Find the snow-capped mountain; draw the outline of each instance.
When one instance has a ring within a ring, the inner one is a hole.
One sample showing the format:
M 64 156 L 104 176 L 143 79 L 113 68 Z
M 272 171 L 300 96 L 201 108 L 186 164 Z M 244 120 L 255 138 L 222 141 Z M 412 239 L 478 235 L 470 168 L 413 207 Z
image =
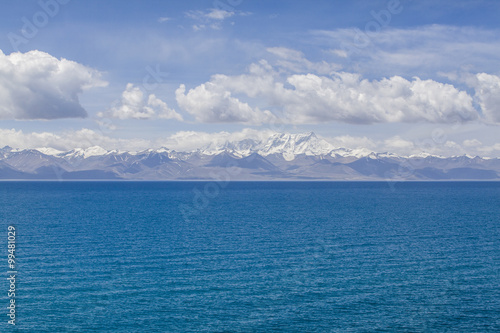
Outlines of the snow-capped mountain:
M 266 156 L 272 154 L 282 154 L 286 161 L 292 161 L 295 157 L 295 156 L 304 154 L 310 156 L 328 155 L 336 148 L 326 141 L 318 138 L 313 132 L 305 134 L 275 134 L 268 139 L 262 146 L 258 148 L 258 153 L 263 156 Z
M 325 140 L 317 137 L 314 132 L 300 134 L 278 133 L 272 135 L 268 139 L 260 141 L 249 139 L 233 142 L 227 142 L 216 144 L 211 144 L 199 150 L 200 153 L 207 155 L 216 155 L 225 152 L 229 152 L 236 156 L 241 157 L 248 156 L 254 153 L 257 153 L 262 156 L 275 155 L 280 155 L 287 161 L 293 161 L 295 157 L 300 155 L 315 156 L 323 156 L 330 155 L 333 157 L 355 157 L 359 158 L 372 154 L 372 151 L 365 149 L 359 149 L 353 150 L 345 148 L 337 148 Z
M 20 150 L 7 147 L 0 149 L 0 179 L 137 179 L 160 180 L 215 179 L 244 180 L 310 180 L 314 179 L 337 180 L 418 180 L 483 179 L 496 180 L 500 179 L 500 159 L 463 156 L 447 158 L 429 155 L 422 155 L 405 157 L 390 153 L 376 153 L 366 149 L 351 149 L 336 147 L 312 133 L 303 134 L 275 134 L 264 140 L 247 139 L 231 142 L 215 143 L 194 151 L 182 152 L 173 150 L 166 147 L 135 152 L 111 150 L 107 150 L 97 146 L 84 149 L 79 148 L 68 151 L 61 151 L 50 148 L 44 148 Z

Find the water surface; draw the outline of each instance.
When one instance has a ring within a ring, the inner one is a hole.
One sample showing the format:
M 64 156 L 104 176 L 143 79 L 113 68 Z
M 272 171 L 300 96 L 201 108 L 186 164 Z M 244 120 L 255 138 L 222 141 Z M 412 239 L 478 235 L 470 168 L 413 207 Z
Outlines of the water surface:
M 451 182 L 399 183 L 393 188 L 382 182 L 235 182 L 228 185 L 202 182 L 1 182 L 0 187 L 0 218 L 6 253 L 7 226 L 14 223 L 18 232 L 17 332 L 316 332 L 375 331 L 442 332 L 500 332 L 500 182 Z M 3 315 L 0 331 L 7 332 L 7 316 Z M 1 301 L 7 307 L 6 281 Z

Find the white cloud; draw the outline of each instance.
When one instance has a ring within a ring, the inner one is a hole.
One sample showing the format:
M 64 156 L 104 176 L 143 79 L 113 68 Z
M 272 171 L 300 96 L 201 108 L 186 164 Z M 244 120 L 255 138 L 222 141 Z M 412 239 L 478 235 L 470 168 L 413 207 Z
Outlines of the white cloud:
M 483 73 L 479 73 L 468 79 L 469 84 L 475 89 L 475 97 L 482 110 L 483 113 L 486 119 L 494 123 L 500 123 L 500 78 L 499 76 Z
M 479 116 L 473 106 L 471 96 L 449 84 L 415 78 L 408 80 L 399 76 L 370 81 L 357 74 L 336 71 L 332 76 L 321 76 L 313 74 L 299 74 L 282 77 L 265 61 L 250 66 L 248 73 L 236 76 L 214 75 L 211 80 L 193 89 L 185 97 L 182 89 L 177 92 L 178 104 L 196 117 L 198 121 L 217 122 L 265 122 L 260 112 L 232 97 L 232 93 L 243 94 L 256 101 L 264 102 L 285 114 L 280 121 L 295 124 L 316 123 L 334 121 L 360 124 L 398 122 L 414 123 L 418 122 L 443 123 L 474 120 Z M 301 57 L 296 53 L 288 52 L 288 58 Z M 266 118 L 272 118 L 272 114 L 266 113 Z
M 422 80 L 415 78 L 410 81 L 398 76 L 370 81 L 362 78 L 356 74 L 342 72 L 336 74 L 333 78 L 321 77 L 312 74 L 304 75 L 294 75 L 288 78 L 287 82 L 295 88 L 291 94 L 293 98 L 293 102 L 286 106 L 291 118 L 295 116 L 307 122 L 329 121 L 333 120 L 351 123 L 408 122 L 418 122 L 422 121 L 434 123 L 449 122 L 456 117 L 471 119 L 476 118 L 476 113 L 472 105 L 472 98 L 465 92 L 461 91 L 450 85 L 441 83 L 431 80 Z
M 126 89 L 122 94 L 121 101 L 115 106 L 104 112 L 98 114 L 99 117 L 104 117 L 122 119 L 148 119 L 155 118 L 183 120 L 181 115 L 174 110 L 169 108 L 167 104 L 158 98 L 154 94 L 150 94 L 146 101 L 143 91 L 139 87 L 135 87 L 132 83 L 127 84 Z
M 38 51 L 31 51 L 24 53 L 16 52 L 6 56 L 0 49 L 0 119 L 48 119 L 86 117 L 87 113 L 80 104 L 78 96 L 85 90 L 95 87 L 102 87 L 108 84 L 101 80 L 101 73 L 78 63 L 64 59 L 58 59 L 44 52 Z
M 200 23 L 196 24 L 193 24 L 192 27 L 194 31 L 199 31 L 204 29 L 209 28 L 216 30 L 220 30 L 222 27 L 222 22 L 226 19 L 235 15 L 236 13 L 233 11 L 229 11 L 220 9 L 213 8 L 205 11 L 196 10 L 198 11 L 190 11 L 186 12 L 186 17 L 187 17 Z
M 352 149 L 363 148 L 374 149 L 378 146 L 374 141 L 366 137 L 356 137 L 348 135 L 341 135 L 343 136 L 338 136 L 331 138 L 324 138 L 329 142 L 336 147 L 343 148 L 348 148 Z
M 411 141 L 406 140 L 400 137 L 401 136 L 396 136 L 388 139 L 384 140 L 384 146 L 388 148 L 387 151 L 392 152 L 396 150 L 401 151 L 410 151 L 414 148 L 415 144 Z
M 186 12 L 186 16 L 194 20 L 201 21 L 209 21 L 213 20 L 218 21 L 222 21 L 226 19 L 235 15 L 235 11 L 227 11 L 225 10 L 212 8 L 206 11 L 196 10 L 195 12 L 194 10 Z
M 477 147 L 482 146 L 482 142 L 476 139 L 472 139 L 470 140 L 465 140 L 463 141 L 463 145 L 466 147 Z
M 197 24 L 193 24 L 192 27 L 194 31 L 198 31 L 210 28 L 214 30 L 218 30 L 222 29 L 223 22 L 229 18 L 236 16 L 248 16 L 252 13 L 233 10 L 229 10 L 217 8 L 212 8 L 207 10 L 192 10 L 185 13 L 186 17 L 198 22 Z M 233 25 L 234 25 L 234 22 L 229 22 Z
M 65 151 L 77 148 L 87 148 L 95 146 L 100 146 L 106 149 L 119 149 L 130 150 L 143 149 L 150 146 L 151 142 L 140 139 L 118 139 L 109 137 L 98 131 L 84 128 L 76 131 L 66 131 L 62 133 L 36 132 L 26 133 L 20 130 L 12 129 L 0 129 L 0 142 L 2 142 L 2 146 L 9 146 L 20 149 L 39 148 L 45 147 Z
M 282 103 L 273 97 L 286 93 L 285 91 L 279 75 L 264 59 L 257 64 L 253 64 L 249 66 L 248 73 L 235 76 L 230 76 L 219 74 L 213 76 L 210 83 L 216 86 L 231 90 L 237 93 L 242 93 L 252 98 L 261 97 L 272 101 L 271 105 Z
M 354 150 L 359 149 L 368 150 L 381 153 L 385 152 L 398 154 L 402 156 L 406 156 L 424 154 L 430 154 L 448 157 L 453 156 L 458 156 L 466 154 L 473 156 L 494 157 L 500 157 L 500 143 L 489 145 L 484 145 L 481 141 L 474 139 L 464 140 L 462 145 L 452 140 L 447 140 L 443 142 L 437 142 L 429 138 L 411 139 L 405 138 L 399 135 L 377 140 L 366 137 L 359 137 L 347 135 L 343 135 L 324 139 L 336 147 L 353 149 Z
M 157 140 L 158 145 L 171 148 L 180 151 L 193 151 L 200 148 L 211 146 L 211 147 L 222 146 L 229 142 L 236 142 L 248 139 L 254 140 L 257 142 L 261 142 L 267 139 L 276 132 L 270 130 L 258 130 L 246 128 L 237 132 L 217 132 L 213 133 L 190 131 L 181 131 L 173 134 L 167 138 Z
M 452 140 L 447 140 L 441 143 L 435 141 L 430 139 L 412 140 L 408 140 L 399 136 L 395 136 L 387 139 L 376 142 L 376 150 L 380 152 L 389 152 L 399 154 L 403 156 L 426 154 L 432 154 L 446 157 L 466 155 L 488 157 L 500 157 L 500 144 L 488 145 L 484 145 L 480 140 L 474 139 L 464 140 L 462 144 Z
M 147 140 L 136 138 L 122 139 L 124 138 L 114 138 L 98 130 L 84 128 L 76 131 L 65 131 L 61 133 L 41 132 L 34 132 L 26 133 L 21 130 L 11 129 L 0 129 L 0 137 L 1 147 L 6 146 L 22 149 L 39 148 L 50 148 L 62 151 L 66 151 L 76 148 L 87 148 L 97 146 L 110 150 L 114 149 L 132 151 L 138 151 L 153 148 L 165 147 L 179 151 L 192 151 L 206 146 L 223 145 L 224 143 L 252 139 L 260 142 L 266 139 L 276 132 L 269 130 L 258 130 L 246 128 L 237 132 L 217 132 L 213 133 L 189 131 L 180 131 L 165 137 L 152 140 Z
M 182 116 L 179 114 L 174 110 L 169 108 L 167 104 L 163 101 L 155 96 L 154 94 L 150 94 L 148 98 L 147 105 L 145 108 L 153 110 L 153 111 L 158 118 L 163 119 L 175 119 L 181 121 L 183 120 Z
M 408 156 L 412 154 L 417 154 L 422 152 L 422 147 L 416 142 L 405 139 L 398 135 L 380 140 L 375 140 L 364 136 L 362 137 L 345 135 L 328 138 L 324 138 L 329 142 L 335 146 L 340 148 L 359 149 L 367 150 L 380 153 L 384 152 L 402 154 L 400 155 Z
M 496 143 L 496 144 L 488 146 L 482 146 L 477 148 L 478 155 L 481 156 L 495 156 L 500 157 L 500 143 Z
M 271 122 L 276 119 L 271 112 L 266 110 L 262 111 L 258 108 L 252 108 L 246 103 L 241 102 L 238 98 L 232 96 L 230 91 L 221 86 L 208 82 L 193 89 L 190 89 L 186 94 L 186 89 L 185 85 L 181 85 L 176 91 L 176 97 L 178 105 L 196 118 L 197 121 L 211 123 L 232 123 L 259 124 Z

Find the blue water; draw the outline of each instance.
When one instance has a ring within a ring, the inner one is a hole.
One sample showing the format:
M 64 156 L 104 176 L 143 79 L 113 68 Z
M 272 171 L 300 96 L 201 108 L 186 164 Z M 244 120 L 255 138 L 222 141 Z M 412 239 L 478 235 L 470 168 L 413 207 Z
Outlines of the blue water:
M 2 182 L 0 186 L 0 212 L 3 267 L 7 271 L 7 225 L 14 224 L 17 229 L 17 332 L 368 332 L 475 332 L 500 331 L 500 183 L 486 182 L 400 183 L 392 187 L 383 182 L 279 182 L 222 184 L 198 182 Z M 0 332 L 14 331 L 7 323 L 7 274 L 3 273 L 2 309 Z

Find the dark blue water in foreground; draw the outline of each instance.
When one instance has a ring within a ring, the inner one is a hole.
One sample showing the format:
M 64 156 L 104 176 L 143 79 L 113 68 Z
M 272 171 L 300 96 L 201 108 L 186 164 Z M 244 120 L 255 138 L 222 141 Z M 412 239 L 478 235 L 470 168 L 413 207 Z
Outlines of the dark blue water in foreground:
M 7 324 L 7 225 L 17 226 L 18 264 L 16 330 L 22 332 L 338 332 L 352 331 L 471 332 L 500 331 L 500 183 L 469 182 L 455 183 L 398 183 L 393 190 L 384 182 L 342 182 L 232 183 L 222 189 L 217 183 L 189 182 L 1 182 L 0 186 L 1 256 L 3 260 L 0 332 L 13 331 Z

